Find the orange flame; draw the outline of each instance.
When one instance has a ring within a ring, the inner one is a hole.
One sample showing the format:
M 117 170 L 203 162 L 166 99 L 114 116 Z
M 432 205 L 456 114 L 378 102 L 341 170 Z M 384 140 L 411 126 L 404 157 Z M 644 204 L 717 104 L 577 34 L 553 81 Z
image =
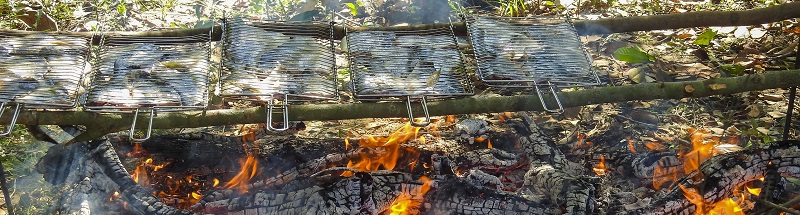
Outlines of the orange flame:
M 423 199 L 425 194 L 430 190 L 433 180 L 425 176 L 423 176 L 418 179 L 424 183 L 421 186 L 409 192 L 405 190 L 394 200 L 390 208 L 391 215 L 410 215 L 417 214 L 420 212 L 416 209 L 421 205 L 422 198 Z
M 663 187 L 661 187 L 664 183 L 669 182 L 676 181 L 678 177 L 677 172 L 680 169 L 674 168 L 672 170 L 668 170 L 666 167 L 665 169 L 659 162 L 654 170 L 653 175 L 653 187 L 657 190 L 659 190 Z
M 386 137 L 380 137 L 368 136 L 359 140 L 359 145 L 363 147 L 374 149 L 374 153 L 360 153 L 359 160 L 358 162 L 349 161 L 347 167 L 350 168 L 362 171 L 374 171 L 382 168 L 386 170 L 393 170 L 400 155 L 400 144 L 416 137 L 416 135 L 420 128 L 412 126 L 409 122 L 402 127 Z M 341 175 L 344 176 L 352 176 L 351 172 L 346 172 Z
M 715 137 L 708 138 L 709 134 L 708 132 L 698 129 L 690 128 L 689 132 L 691 135 L 691 141 L 693 146 L 693 150 L 681 156 L 683 157 L 684 163 L 684 171 L 686 174 L 690 173 L 699 169 L 699 165 L 703 162 L 709 159 L 714 156 L 714 145 L 719 143 L 719 139 Z
M 347 151 L 350 145 L 349 140 L 349 139 L 350 138 L 345 138 L 344 143 L 345 141 L 345 148 Z
M 696 190 L 696 189 L 684 187 L 682 184 L 678 184 L 679 188 L 683 191 L 685 198 L 697 206 L 697 208 L 695 212 L 696 215 L 702 215 L 704 210 L 704 200 L 702 196 Z
M 600 157 L 600 161 L 594 168 L 593 166 L 593 170 L 597 175 L 602 176 L 606 175 L 607 171 L 607 170 L 604 163 L 604 156 L 602 156 Z
M 258 162 L 255 156 L 249 154 L 245 160 L 240 160 L 241 170 L 229 181 L 224 185 L 223 184 L 223 188 L 237 188 L 242 193 L 247 193 L 247 184 L 257 173 Z
M 714 207 L 706 214 L 711 215 L 743 215 L 745 214 L 739 204 L 734 201 L 730 198 L 727 198 L 723 200 L 714 204 Z
M 483 136 L 479 136 L 474 138 L 476 142 L 481 142 L 485 141 L 486 138 L 482 137 Z
M 488 148 L 491 148 L 489 149 L 493 148 L 493 146 L 490 139 L 489 141 L 488 139 Z
M 512 113 L 510 112 L 505 112 L 497 115 L 499 116 L 498 117 L 501 122 L 505 122 L 506 120 L 507 119 L 511 117 L 512 115 Z
M 749 193 L 756 196 L 759 196 L 762 189 L 763 188 L 750 188 L 749 186 L 745 185 L 745 188 L 748 192 Z

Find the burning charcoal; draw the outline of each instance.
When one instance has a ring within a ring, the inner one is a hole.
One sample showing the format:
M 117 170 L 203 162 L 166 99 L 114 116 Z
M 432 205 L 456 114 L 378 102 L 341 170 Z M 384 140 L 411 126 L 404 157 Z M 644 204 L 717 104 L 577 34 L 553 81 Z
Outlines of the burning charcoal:
M 468 175 L 466 177 L 468 182 L 473 185 L 477 187 L 483 187 L 496 190 L 503 190 L 503 185 L 499 178 L 493 175 L 491 175 L 479 170 L 470 170 Z
M 527 196 L 523 197 L 506 192 L 482 187 L 477 187 L 469 183 L 463 179 L 453 177 L 439 178 L 435 189 L 431 191 L 426 197 L 425 210 L 424 212 L 428 214 L 473 214 L 477 215 L 481 214 L 565 214 L 556 207 L 544 204 L 544 200 Z
M 477 119 L 465 119 L 460 121 L 456 125 L 456 129 L 455 133 L 459 136 L 456 137 L 456 141 L 467 142 L 470 144 L 474 144 L 474 138 L 482 135 L 487 132 L 488 128 L 488 124 L 485 120 Z

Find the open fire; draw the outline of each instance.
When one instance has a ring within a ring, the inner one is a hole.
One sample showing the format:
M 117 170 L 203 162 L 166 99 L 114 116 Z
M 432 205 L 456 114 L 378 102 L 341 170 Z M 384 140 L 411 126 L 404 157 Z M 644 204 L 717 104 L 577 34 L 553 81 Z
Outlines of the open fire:
M 572 147 L 576 151 L 606 147 L 606 143 L 578 135 L 574 144 L 558 146 L 535 128 L 522 123 L 520 118 L 501 114 L 493 121 L 444 117 L 424 128 L 413 127 L 407 122 L 390 121 L 384 128 L 347 132 L 349 136 L 363 136 L 359 138 L 318 140 L 293 137 L 256 137 L 248 134 L 235 137 L 220 137 L 203 135 L 160 138 L 122 150 L 122 160 L 133 169 L 128 176 L 148 194 L 143 197 L 128 188 L 105 195 L 104 200 L 118 203 L 125 210 L 151 211 L 134 200 L 148 200 L 147 195 L 155 196 L 158 202 L 149 205 L 165 204 L 187 213 L 214 214 L 251 214 L 294 213 L 305 211 L 339 211 L 349 213 L 360 211 L 371 214 L 417 214 L 462 213 L 473 210 L 537 214 L 556 214 L 587 210 L 618 214 L 623 206 L 634 214 L 638 212 L 713 214 L 742 214 L 758 206 L 754 198 L 762 195 L 764 172 L 749 172 L 747 179 L 720 183 L 722 196 L 709 198 L 709 185 L 694 182 L 706 180 L 715 182 L 728 179 L 719 172 L 732 170 L 719 169 L 708 170 L 708 164 L 723 158 L 729 163 L 760 152 L 741 153 L 728 139 L 697 129 L 690 129 L 691 148 L 682 150 L 667 149 L 663 143 L 649 142 L 641 144 L 621 136 L 617 152 L 622 154 L 605 153 L 586 155 L 561 155 L 560 147 Z M 632 204 L 604 209 L 548 206 L 547 199 L 560 199 L 572 205 L 591 206 L 602 200 L 607 204 L 632 198 L 618 198 L 610 201 L 595 197 L 596 188 L 620 186 L 643 186 L 642 182 L 667 191 L 650 190 L 638 198 L 665 195 L 661 200 L 646 200 L 651 206 L 636 206 Z M 637 164 L 621 162 L 619 155 L 649 159 L 655 167 L 642 181 L 619 177 Z M 191 152 L 190 156 L 202 155 L 205 160 L 193 158 L 168 159 L 165 150 L 180 148 L 171 152 L 184 152 L 186 148 L 206 149 L 220 147 L 208 152 Z M 542 201 L 520 197 L 525 192 L 544 194 Z M 682 165 L 674 165 L 663 155 L 670 153 Z M 572 166 L 563 158 L 584 161 L 581 165 Z M 581 179 L 586 177 L 605 179 L 592 182 Z M 369 135 L 376 133 L 389 133 L 385 136 Z M 582 199 L 581 193 L 591 194 Z

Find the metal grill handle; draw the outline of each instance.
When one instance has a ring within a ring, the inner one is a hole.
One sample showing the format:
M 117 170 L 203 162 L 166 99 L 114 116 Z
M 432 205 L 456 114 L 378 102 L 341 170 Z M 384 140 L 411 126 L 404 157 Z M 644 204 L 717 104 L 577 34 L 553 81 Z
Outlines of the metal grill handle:
M 550 90 L 550 92 L 553 96 L 555 100 L 558 107 L 557 109 L 549 109 L 547 104 L 544 99 L 543 96 L 542 90 L 538 84 L 533 86 L 535 87 L 534 91 L 535 90 L 542 105 L 544 110 L 548 112 L 559 114 L 563 113 L 563 106 L 555 90 L 555 88 L 553 84 L 548 81 L 547 85 Z
M 138 107 L 134 112 L 134 116 L 130 131 L 130 139 L 137 142 L 141 142 L 146 140 L 150 138 L 152 131 L 153 119 L 156 111 L 155 107 L 150 109 L 149 120 L 148 126 L 145 135 L 145 137 L 140 139 L 139 138 L 135 138 L 134 135 L 136 123 L 140 109 Z
M 430 124 L 431 122 L 430 116 L 428 110 L 425 96 L 422 96 L 420 102 L 421 100 L 422 109 L 424 113 L 425 117 L 424 121 L 420 122 L 416 122 L 413 113 L 411 105 L 411 96 L 407 96 L 406 104 L 409 117 L 410 124 L 413 126 L 418 127 L 424 127 Z
M 274 99 L 270 99 L 268 100 L 267 109 L 267 118 L 266 122 L 267 126 L 266 125 L 267 130 L 276 131 L 284 131 L 288 129 L 289 129 L 288 110 L 288 104 L 275 105 L 274 103 Z M 276 106 L 280 106 L 282 112 L 283 118 L 283 127 L 281 128 L 276 128 L 272 126 L 272 121 L 273 111 L 275 107 Z M 288 94 L 284 94 L 284 102 L 288 102 Z
M 14 128 L 16 122 L 19 115 L 20 109 L 20 105 L 21 104 L 17 103 L 16 104 L 15 110 L 12 116 L 12 118 L 6 132 L 1 134 L 0 133 L 0 137 L 8 135 L 13 132 L 13 128 Z M 5 111 L 5 106 L 7 102 L 3 102 L 1 103 L 0 104 L 0 116 L 2 116 Z

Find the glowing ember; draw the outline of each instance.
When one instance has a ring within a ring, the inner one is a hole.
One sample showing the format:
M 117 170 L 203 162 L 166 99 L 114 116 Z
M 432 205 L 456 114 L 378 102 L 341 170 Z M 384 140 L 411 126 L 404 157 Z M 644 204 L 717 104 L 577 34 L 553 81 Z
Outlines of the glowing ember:
M 607 170 L 604 163 L 604 156 L 602 156 L 600 157 L 600 161 L 593 169 L 593 170 L 597 175 L 602 176 L 606 175 L 607 171 Z
M 193 199 L 199 200 L 204 196 L 196 191 L 194 192 L 193 192 L 190 194 Z
M 457 119 L 457 116 L 455 115 L 448 115 L 445 120 L 448 123 L 455 123 Z
M 491 149 L 492 148 L 493 148 L 491 141 L 492 140 L 488 140 L 488 146 L 487 147 Z
M 505 113 L 498 114 L 498 117 L 500 121 L 505 122 L 506 120 L 507 119 L 511 117 L 512 115 L 512 113 L 510 112 L 503 112 Z
M 481 142 L 485 141 L 486 138 L 485 138 L 481 136 L 477 137 L 475 137 L 475 141 L 480 143 Z
M 662 143 L 656 142 L 647 142 L 644 146 L 653 151 L 665 151 L 666 149 L 666 148 Z
M 637 153 L 634 146 L 633 142 L 629 136 L 627 139 L 628 143 L 628 147 L 629 151 L 631 151 L 633 153 Z
M 425 194 L 430 190 L 433 180 L 425 176 L 419 177 L 423 184 L 419 187 L 410 191 L 404 189 L 404 190 L 393 202 L 389 210 L 391 211 L 390 215 L 410 215 L 419 213 L 418 208 L 421 204 Z

